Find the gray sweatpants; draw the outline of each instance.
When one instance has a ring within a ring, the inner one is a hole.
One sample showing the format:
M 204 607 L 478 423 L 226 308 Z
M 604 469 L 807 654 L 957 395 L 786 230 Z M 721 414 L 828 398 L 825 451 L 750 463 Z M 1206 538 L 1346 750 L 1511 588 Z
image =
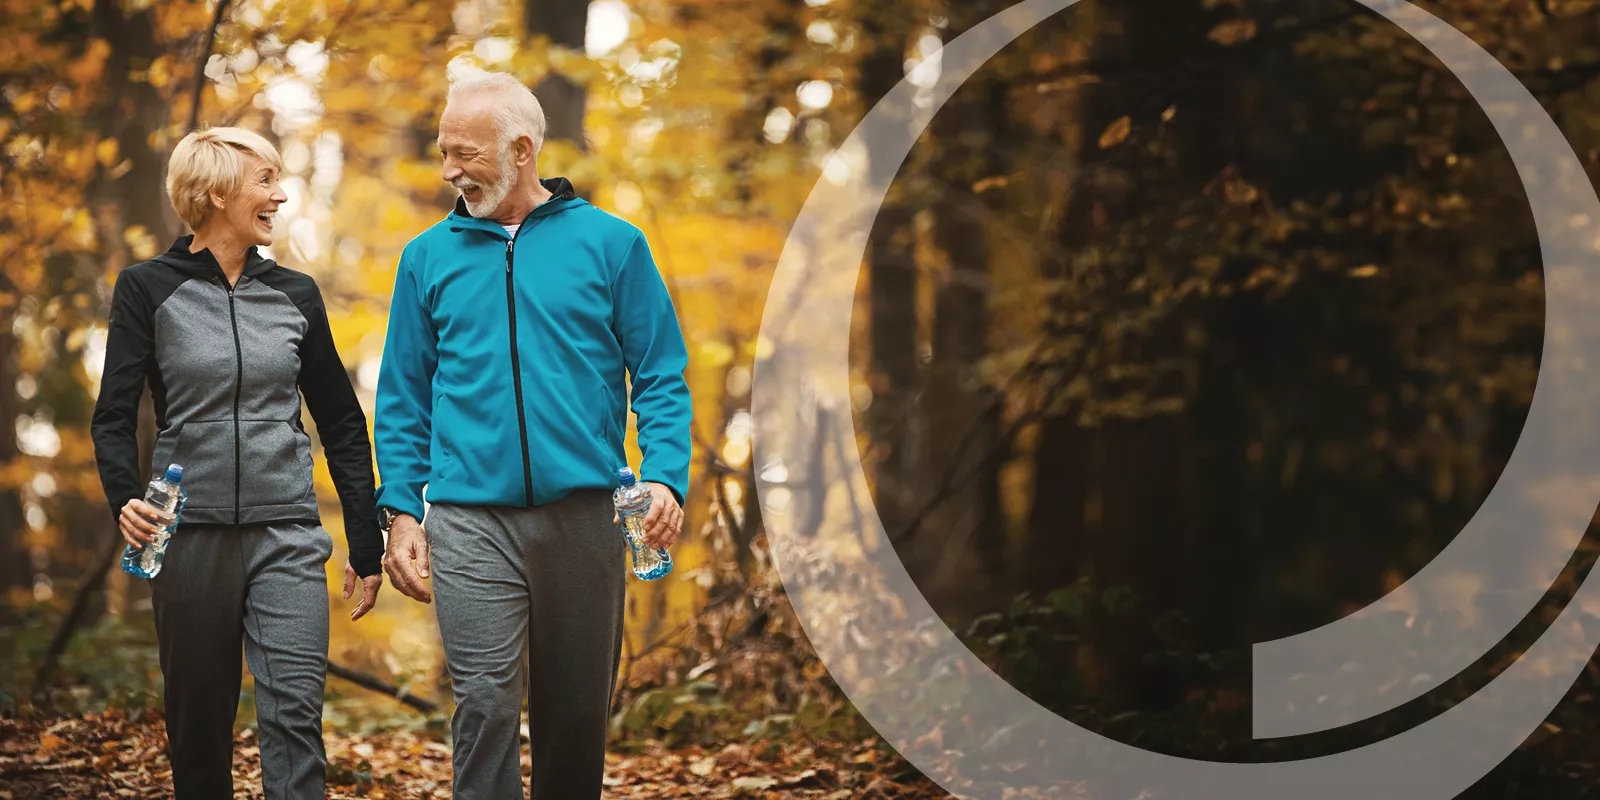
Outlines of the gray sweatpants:
M 325 765 L 321 721 L 328 644 L 329 610 L 325 564 L 332 552 L 332 538 L 319 526 L 293 523 L 235 528 L 183 525 L 172 538 L 160 572 L 151 582 L 165 697 L 166 720 L 176 800 L 232 798 L 232 743 L 241 685 L 240 647 L 242 643 L 254 680 L 264 795 L 270 800 L 324 797 Z
M 621 651 L 626 567 L 624 534 L 612 521 L 613 510 L 609 491 L 582 489 L 548 505 L 527 509 L 432 505 L 425 519 L 438 621 L 456 702 L 452 725 L 455 800 L 500 800 L 522 796 L 519 731 L 524 685 L 528 691 L 532 769 L 530 796 L 536 800 L 593 800 L 601 795 L 609 707 Z M 522 658 L 525 646 L 528 654 L 526 674 Z

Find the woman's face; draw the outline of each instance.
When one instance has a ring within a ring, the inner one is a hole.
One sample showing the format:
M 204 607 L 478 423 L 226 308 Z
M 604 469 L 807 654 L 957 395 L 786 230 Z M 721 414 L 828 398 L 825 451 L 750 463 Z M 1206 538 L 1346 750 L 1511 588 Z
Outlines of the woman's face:
M 264 160 L 252 154 L 243 153 L 244 175 L 239 189 L 223 202 L 222 208 L 217 211 L 218 220 L 242 242 L 248 245 L 268 246 L 272 244 L 275 215 L 278 207 L 288 199 L 279 185 L 279 177 L 277 169 Z

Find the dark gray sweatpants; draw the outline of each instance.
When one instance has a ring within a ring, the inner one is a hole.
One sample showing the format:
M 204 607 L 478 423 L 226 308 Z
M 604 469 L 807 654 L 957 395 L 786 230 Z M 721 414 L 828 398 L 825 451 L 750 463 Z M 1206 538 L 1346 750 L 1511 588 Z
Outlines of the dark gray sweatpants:
M 268 800 L 324 798 L 325 765 L 321 721 L 328 648 L 329 610 L 325 565 L 332 552 L 331 538 L 320 526 L 292 523 L 234 528 L 184 525 L 172 538 L 160 572 L 151 582 L 164 687 L 166 719 L 176 800 L 210 800 L 233 797 L 232 766 L 233 723 L 237 713 L 241 681 L 240 649 L 242 644 L 254 681 L 264 795 Z
M 520 761 L 520 714 L 525 685 L 528 693 L 532 763 L 530 795 L 535 800 L 594 800 L 601 795 L 609 707 L 621 652 L 626 566 L 625 539 L 615 523 L 609 491 L 579 490 L 551 504 L 530 509 L 432 505 L 425 520 L 438 621 L 456 702 L 452 725 L 455 800 L 501 800 L 522 796 Z M 528 672 L 523 669 L 524 646 L 528 656 Z

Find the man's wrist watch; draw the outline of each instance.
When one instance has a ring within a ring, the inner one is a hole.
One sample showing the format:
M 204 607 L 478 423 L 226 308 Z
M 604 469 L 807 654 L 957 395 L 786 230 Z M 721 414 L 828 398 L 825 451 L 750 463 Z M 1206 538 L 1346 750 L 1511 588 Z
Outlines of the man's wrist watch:
M 390 532 L 395 520 L 398 515 L 392 508 L 386 507 L 381 507 L 378 509 L 380 530 L 386 534 Z

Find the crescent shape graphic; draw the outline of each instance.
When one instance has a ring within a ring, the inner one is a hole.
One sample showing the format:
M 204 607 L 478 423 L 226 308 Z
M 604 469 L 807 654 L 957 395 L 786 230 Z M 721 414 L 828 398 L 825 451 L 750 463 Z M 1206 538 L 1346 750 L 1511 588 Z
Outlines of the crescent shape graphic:
M 939 106 L 989 58 L 1029 29 L 1077 0 L 1023 0 L 945 45 L 939 83 L 916 105 L 915 71 L 871 110 L 833 156 L 843 166 L 815 185 L 787 239 L 764 308 L 752 394 L 757 485 L 774 561 L 807 637 L 841 688 L 877 731 L 919 769 L 955 794 L 1000 798 L 1009 789 L 1082 789 L 1095 798 L 1173 797 L 1242 798 L 1454 797 L 1488 772 L 1536 728 L 1569 689 L 1600 642 L 1600 629 L 1585 633 L 1580 609 L 1600 606 L 1600 586 L 1588 580 L 1536 644 L 1478 693 L 1428 722 L 1381 742 L 1326 757 L 1266 764 L 1204 762 L 1152 753 L 1108 739 L 1062 719 L 1014 689 L 973 655 L 936 615 L 895 556 L 871 499 L 850 420 L 849 332 L 860 265 L 871 227 L 895 173 Z M 1488 115 L 1509 151 L 1530 201 L 1545 262 L 1546 334 L 1538 384 L 1521 437 L 1498 483 L 1468 525 L 1429 565 L 1393 592 L 1351 616 L 1295 636 L 1254 646 L 1253 727 L 1258 739 L 1326 730 L 1387 711 L 1434 688 L 1477 661 L 1526 617 L 1571 557 L 1600 499 L 1600 439 L 1594 425 L 1562 425 L 1595 412 L 1586 359 L 1600 348 L 1600 286 L 1595 271 L 1600 202 L 1565 138 L 1537 102 L 1506 68 L 1455 28 L 1403 0 L 1360 0 L 1428 48 L 1463 84 Z M 1461 586 L 1469 587 L 1473 604 L 1461 607 Z M 836 458 L 818 445 L 836 438 Z

